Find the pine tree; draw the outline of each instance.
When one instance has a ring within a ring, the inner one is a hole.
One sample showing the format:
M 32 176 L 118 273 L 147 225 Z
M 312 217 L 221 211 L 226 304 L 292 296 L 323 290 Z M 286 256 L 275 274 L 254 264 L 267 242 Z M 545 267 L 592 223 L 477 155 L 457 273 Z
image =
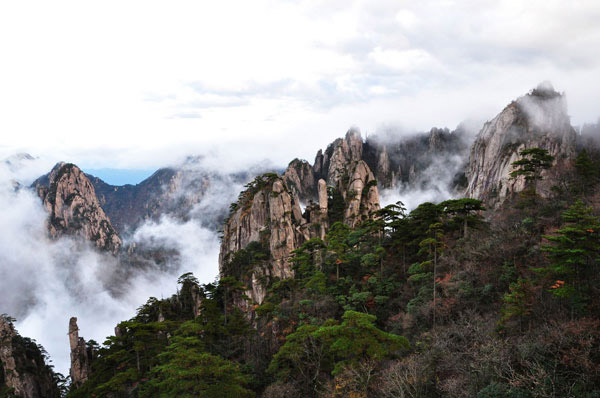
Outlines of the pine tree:
M 529 279 L 519 278 L 517 281 L 510 284 L 509 292 L 505 293 L 502 299 L 503 305 L 501 310 L 502 316 L 499 323 L 499 326 L 504 327 L 508 321 L 514 318 L 518 318 L 519 322 L 519 330 L 522 331 L 522 326 L 523 320 L 531 314 L 533 303 L 533 288 Z
M 434 327 L 436 323 L 436 311 L 437 299 L 436 290 L 438 266 L 438 262 L 439 258 L 442 253 L 445 246 L 444 241 L 443 227 L 442 223 L 438 222 L 430 225 L 426 233 L 426 238 L 419 243 L 420 248 L 419 253 L 425 260 L 412 265 L 409 270 L 410 276 L 408 280 L 422 286 L 427 281 L 432 284 L 433 313 L 432 320 Z
M 597 278 L 598 266 L 600 259 L 600 219 L 592 214 L 592 208 L 587 206 L 579 199 L 574 205 L 564 212 L 562 216 L 564 223 L 563 227 L 554 234 L 544 236 L 551 244 L 542 247 L 551 263 L 545 267 L 535 269 L 554 281 L 550 289 L 554 296 L 571 299 L 572 309 L 581 309 L 586 297 L 586 292 L 591 285 L 591 281 Z
M 520 152 L 521 159 L 512 163 L 512 165 L 515 169 L 510 174 L 511 178 L 516 178 L 523 175 L 527 181 L 531 181 L 540 180 L 542 171 L 551 167 L 555 158 L 549 154 L 547 150 L 539 148 L 528 148 L 530 149 L 525 149 Z
M 478 216 L 476 212 L 485 210 L 485 208 L 482 201 L 480 200 L 469 198 L 463 198 L 459 199 L 455 199 L 444 201 L 438 205 L 443 209 L 444 213 L 452 215 L 459 219 L 463 224 L 463 237 L 466 238 L 468 233 L 468 224 L 475 225 L 481 217 Z
M 583 194 L 589 194 L 598 181 L 598 175 L 599 171 L 597 165 L 592 160 L 585 149 L 575 158 L 574 165 L 576 172 L 578 178 L 574 185 L 576 193 Z
M 530 149 L 525 149 L 520 152 L 521 159 L 517 160 L 511 164 L 514 169 L 510 174 L 512 179 L 516 179 L 520 176 L 524 177 L 528 187 L 521 193 L 524 195 L 531 196 L 531 202 L 535 203 L 537 194 L 536 189 L 536 185 L 537 181 L 542 179 L 541 173 L 542 171 L 551 167 L 555 158 L 549 154 L 547 150 L 539 148 L 528 148 Z
M 184 323 L 171 343 L 164 352 L 157 356 L 161 364 L 152 370 L 152 378 L 142 389 L 139 397 L 182 397 L 231 398 L 235 397 L 244 398 L 255 397 L 254 393 L 246 388 L 251 378 L 242 372 L 239 365 L 204 351 L 204 345 L 200 338 L 201 326 L 192 320 Z

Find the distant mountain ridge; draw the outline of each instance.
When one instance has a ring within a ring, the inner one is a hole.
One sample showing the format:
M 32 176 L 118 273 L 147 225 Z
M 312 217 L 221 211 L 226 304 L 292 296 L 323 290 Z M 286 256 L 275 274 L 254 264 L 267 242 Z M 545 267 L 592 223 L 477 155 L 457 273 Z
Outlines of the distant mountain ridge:
M 240 197 L 225 225 L 219 260 L 221 277 L 234 276 L 248 288 L 236 301 L 239 308 L 254 318 L 253 307 L 263 303 L 265 293 L 276 276 L 283 279 L 294 275 L 290 261 L 294 253 L 303 243 L 315 238 L 323 239 L 331 226 L 340 221 L 352 228 L 367 220 L 377 218 L 376 212 L 380 207 L 379 189 L 386 187 L 409 187 L 446 184 L 457 195 L 480 199 L 493 206 L 498 205 L 512 193 L 525 189 L 524 177 L 511 178 L 512 163 L 519 158 L 521 149 L 538 147 L 545 149 L 556 158 L 555 166 L 545 173 L 544 185 L 547 193 L 575 154 L 575 132 L 566 113 L 566 103 L 564 97 L 547 84 L 542 84 L 528 94 L 511 103 L 478 133 L 467 160 L 469 134 L 460 126 L 453 133 L 446 129 L 433 129 L 428 133 L 396 140 L 372 138 L 364 142 L 358 129 L 350 129 L 344 138 L 336 139 L 325 151 L 319 150 L 312 167 L 307 161 L 294 158 L 282 176 L 275 175 L 256 180 Z M 244 274 L 230 274 L 237 253 L 246 249 L 252 243 L 259 243 L 269 250 L 269 258 Z M 436 162 L 444 162 L 441 167 L 446 169 L 445 179 L 437 180 L 427 175 L 428 169 Z M 302 213 L 301 202 L 309 203 Z M 242 299 L 243 294 L 250 299 Z
M 323 240 L 334 224 L 352 230 L 364 222 L 377 221 L 381 189 L 431 188 L 443 184 L 454 194 L 483 200 L 491 212 L 497 210 L 504 201 L 525 188 L 523 177 L 509 178 L 513 163 L 525 148 L 544 148 L 556 159 L 552 167 L 544 173 L 544 179 L 539 188 L 539 195 L 544 197 L 568 170 L 578 150 L 582 148 L 582 139 L 570 124 L 565 97 L 545 83 L 508 105 L 473 137 L 463 125 L 454 130 L 436 129 L 406 137 L 371 136 L 364 141 L 358 129 L 350 129 L 343 138 L 338 138 L 324 150 L 319 150 L 312 165 L 305 160 L 293 159 L 283 173 L 262 173 L 273 170 L 255 169 L 235 174 L 228 174 L 205 170 L 194 163 L 159 170 L 137 185 L 113 186 L 96 177 L 83 173 L 75 164 L 58 163 L 50 173 L 37 179 L 32 185 L 48 211 L 48 229 L 52 238 L 64 235 L 78 236 L 90 241 L 100 250 L 123 255 L 119 260 L 123 265 L 136 264 L 122 247 L 122 238 L 146 221 L 168 215 L 184 221 L 196 216 L 195 211 L 203 212 L 202 221 L 215 230 L 223 225 L 219 265 L 220 276 L 242 282 L 242 287 L 231 293 L 233 306 L 243 311 L 251 321 L 255 319 L 256 310 L 264 301 L 276 281 L 293 278 L 295 272 L 291 257 L 305 242 Z M 211 189 L 219 185 L 238 186 L 250 181 L 231 207 L 222 195 L 211 196 Z M 196 208 L 204 200 L 215 204 L 209 210 Z M 447 172 L 442 175 L 437 172 L 440 168 Z M 315 264 L 322 260 L 316 255 Z
M 303 206 L 319 202 L 319 180 L 325 180 L 326 186 L 337 187 L 344 198 L 356 163 L 363 162 L 366 167 L 365 175 L 371 173 L 379 189 L 392 189 L 400 192 L 416 188 L 431 189 L 440 186 L 457 196 L 462 195 L 499 203 L 512 192 L 522 189 L 523 181 L 509 179 L 510 166 L 522 148 L 538 146 L 546 149 L 559 160 L 570 157 L 575 151 L 576 137 L 568 119 L 564 97 L 547 84 L 542 84 L 528 94 L 508 105 L 497 117 L 486 123 L 476 138 L 462 124 L 453 130 L 434 128 L 428 132 L 406 136 L 372 135 L 363 140 L 358 129 L 350 129 L 344 138 L 337 139 L 324 150 L 319 150 L 312 165 L 304 160 L 294 159 L 280 176 L 292 198 Z M 271 170 L 259 167 L 242 172 L 226 174 L 204 169 L 199 158 L 190 158 L 180 166 L 162 168 L 137 185 L 113 186 L 96 177 L 78 172 L 75 165 L 76 178 L 83 186 L 68 188 L 87 193 L 81 200 L 93 208 L 98 207 L 105 215 L 98 215 L 97 223 L 105 225 L 104 229 L 93 228 L 85 234 L 100 247 L 105 246 L 104 237 L 98 245 L 98 231 L 105 231 L 100 235 L 116 231 L 117 240 L 107 246 L 114 252 L 122 237 L 132 232 L 144 222 L 150 220 L 156 221 L 164 214 L 183 220 L 193 217 L 192 211 L 204 198 L 211 188 L 220 184 L 241 186 L 257 175 Z M 226 203 L 217 203 L 199 218 L 207 226 L 215 230 L 219 229 L 228 212 Z M 47 199 L 45 195 L 50 191 L 49 173 L 32 183 L 50 211 L 53 198 Z M 72 209 L 63 216 L 71 217 Z M 93 188 L 93 192 L 86 186 L 88 182 Z M 52 171 L 57 172 L 58 164 Z

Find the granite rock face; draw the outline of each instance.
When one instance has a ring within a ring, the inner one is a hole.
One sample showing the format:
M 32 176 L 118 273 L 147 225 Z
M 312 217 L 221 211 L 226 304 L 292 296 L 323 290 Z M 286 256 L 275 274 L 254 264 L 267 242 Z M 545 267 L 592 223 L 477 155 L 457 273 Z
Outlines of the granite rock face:
M 0 390 L 5 385 L 15 397 L 24 398 L 58 398 L 60 395 L 51 371 L 48 365 L 44 362 L 44 358 L 37 345 L 33 342 L 20 336 L 15 329 L 11 321 L 3 316 L 0 317 Z
M 344 222 L 352 227 L 369 218 L 375 211 L 379 210 L 379 197 L 377 183 L 373 174 L 366 163 L 361 160 L 354 165 L 354 169 L 350 174 L 350 178 L 345 197 L 347 204 L 344 216 Z
M 299 204 L 286 185 L 281 177 L 272 174 L 258 177 L 242 195 L 234 210 L 225 224 L 219 259 L 220 269 L 223 277 L 227 264 L 235 253 L 245 248 L 252 242 L 260 242 L 269 252 L 268 261 L 263 266 L 252 269 L 243 278 L 247 288 L 246 295 L 251 298 L 252 303 L 261 304 L 266 294 L 266 286 L 261 282 L 267 278 L 276 277 L 282 279 L 290 278 L 293 274 L 290 262 L 291 252 L 298 247 L 305 237 L 302 231 L 306 229 L 306 221 L 302 218 Z
M 79 336 L 79 330 L 76 317 L 72 317 L 69 322 L 69 332 L 68 332 L 70 347 L 70 356 L 71 360 L 70 375 L 72 383 L 76 386 L 79 386 L 87 380 L 91 371 L 90 365 L 93 353 L 87 348 L 85 339 Z
M 271 170 L 268 165 L 256 164 L 243 171 L 230 173 L 214 170 L 204 164 L 201 157 L 189 157 L 179 165 L 159 169 L 149 177 L 135 185 L 128 184 L 120 186 L 108 184 L 100 178 L 89 174 L 84 174 L 94 188 L 97 200 L 105 214 L 110 218 L 111 225 L 120 237 L 126 237 L 147 221 L 158 221 L 163 216 L 168 216 L 183 222 L 195 217 L 203 226 L 217 230 L 227 215 L 227 208 L 212 205 L 209 212 L 200 205 L 206 198 L 207 205 L 211 205 L 214 196 L 227 197 L 227 201 L 232 201 L 240 190 L 237 189 L 257 175 Z M 32 188 L 49 187 L 51 173 L 41 177 L 32 184 Z M 300 180 L 306 179 L 301 175 Z
M 315 174 L 312 166 L 305 160 L 294 159 L 288 166 L 282 177 L 290 191 L 294 194 L 303 199 L 309 199 L 314 197 L 315 193 Z
M 361 135 L 357 130 L 351 129 L 347 133 L 344 139 L 338 139 L 328 146 L 322 161 L 322 165 L 321 169 L 327 173 L 322 178 L 326 179 L 327 185 L 340 188 L 344 181 L 344 177 L 348 172 L 348 166 L 362 160 L 363 148 L 363 143 Z
M 229 276 L 237 270 L 232 270 L 230 264 L 236 253 L 247 248 L 253 242 L 261 244 L 268 252 L 268 257 L 265 261 L 257 262 L 243 275 L 236 274 L 248 289 L 244 292 L 247 300 L 238 297 L 234 304 L 252 316 L 253 306 L 262 304 L 271 278 L 286 279 L 293 276 L 290 259 L 296 249 L 303 243 L 312 238 L 324 239 L 328 228 L 335 221 L 330 218 L 330 202 L 337 198 L 340 211 L 339 220 L 353 227 L 372 216 L 379 208 L 379 198 L 376 180 L 368 164 L 361 159 L 363 143 L 360 133 L 351 129 L 344 139 L 338 139 L 323 152 L 317 154 L 315 165 L 311 167 L 306 161 L 296 160 L 292 161 L 283 175 L 271 174 L 260 176 L 241 193 L 238 201 L 232 205 L 232 211 L 224 226 L 219 261 L 221 276 Z M 301 202 L 307 203 L 305 208 L 301 208 Z
M 80 236 L 90 241 L 99 249 L 111 252 L 116 254 L 121 246 L 122 242 L 102 208 L 97 198 L 95 190 L 92 184 L 85 174 L 76 165 L 65 163 L 58 163 L 50 173 L 34 182 L 34 186 L 43 203 L 49 215 L 48 222 L 48 229 L 51 237 L 56 238 L 65 235 Z
M 524 148 L 545 148 L 555 159 L 554 167 L 542 173 L 543 180 L 538 184 L 538 193 L 544 196 L 549 194 L 553 181 L 553 176 L 558 169 L 569 168 L 568 161 L 574 155 L 576 148 L 576 133 L 570 123 L 565 97 L 546 84 L 541 85 L 530 93 L 509 104 L 500 114 L 490 121 L 486 123 L 478 135 L 471 149 L 466 173 L 468 184 L 465 195 L 485 201 L 492 206 L 500 203 L 512 193 L 522 191 L 525 186 L 524 178 L 511 179 L 509 174 L 512 170 L 511 164 L 520 158 L 519 154 Z

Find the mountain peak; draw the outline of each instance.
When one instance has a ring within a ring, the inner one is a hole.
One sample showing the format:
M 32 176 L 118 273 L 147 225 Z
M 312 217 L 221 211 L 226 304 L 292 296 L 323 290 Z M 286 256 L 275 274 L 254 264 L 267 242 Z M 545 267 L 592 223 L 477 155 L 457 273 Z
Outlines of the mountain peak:
M 467 168 L 468 186 L 465 196 L 485 200 L 496 204 L 501 202 L 512 192 L 521 191 L 525 186 L 525 180 L 511 178 L 512 163 L 519 159 L 521 150 L 528 148 L 541 148 L 546 150 L 557 160 L 556 167 L 562 167 L 561 164 L 572 155 L 575 149 L 576 134 L 570 123 L 565 96 L 555 91 L 550 82 L 542 82 L 533 90 L 510 104 L 492 120 L 486 123 L 478 135 L 471 149 L 469 164 Z M 548 193 L 551 179 L 546 179 L 540 188 L 540 194 Z
M 538 84 L 536 88 L 532 89 L 528 95 L 538 97 L 545 98 L 553 98 L 557 97 L 562 96 L 560 93 L 555 90 L 551 82 L 546 80 Z
M 71 163 L 59 162 L 49 174 L 35 181 L 33 185 L 49 214 L 48 225 L 49 232 L 52 237 L 57 237 L 63 235 L 79 235 L 93 242 L 98 248 L 116 253 L 121 245 L 121 241 L 99 203 L 93 185 L 80 168 Z

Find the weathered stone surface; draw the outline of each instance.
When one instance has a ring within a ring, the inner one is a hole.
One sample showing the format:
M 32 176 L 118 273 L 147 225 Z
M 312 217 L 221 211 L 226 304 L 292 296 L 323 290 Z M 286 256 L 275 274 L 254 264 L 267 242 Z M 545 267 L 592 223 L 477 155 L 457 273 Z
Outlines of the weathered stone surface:
M 204 294 L 197 285 L 194 285 L 191 291 L 192 298 L 193 304 L 193 310 L 194 318 L 196 318 L 200 315 L 203 301 L 205 298 Z
M 277 180 L 273 183 L 272 192 L 269 196 L 269 217 L 271 229 L 271 234 L 269 242 L 270 250 L 273 261 L 273 275 L 283 279 L 293 276 L 289 260 L 291 253 L 296 247 L 296 240 L 292 216 L 292 198 L 281 180 Z
M 392 169 L 392 167 L 389 156 L 387 152 L 387 146 L 384 145 L 376 158 L 376 167 L 375 172 L 377 176 L 380 176 L 381 181 L 388 182 L 389 187 L 395 187 L 397 183 L 395 176 L 396 174 Z M 397 171 L 401 174 L 401 168 Z
M 261 304 L 266 294 L 265 281 L 273 277 L 284 279 L 292 277 L 293 273 L 290 262 L 291 252 L 297 248 L 309 235 L 305 226 L 306 221 L 301 217 L 297 217 L 301 212 L 298 204 L 281 178 L 273 175 L 262 186 L 245 192 L 247 196 L 238 203 L 237 208 L 230 216 L 224 227 L 224 231 L 219 259 L 220 269 L 222 275 L 226 264 L 234 253 L 245 248 L 251 242 L 261 242 L 268 247 L 270 256 L 265 266 L 253 268 L 245 281 L 248 290 L 244 293 L 250 298 L 251 304 L 238 299 L 236 305 L 247 311 L 252 303 Z
M 322 176 L 323 172 L 323 165 L 324 157 L 323 153 L 321 149 L 319 149 L 315 157 L 315 160 L 313 166 L 314 175 L 317 176 Z
M 219 258 L 219 262 L 221 269 L 224 263 L 229 260 L 229 256 L 238 251 L 245 248 L 251 241 L 259 242 L 261 231 L 266 231 L 268 210 L 267 206 L 268 200 L 267 198 L 268 194 L 261 190 L 250 199 L 250 204 L 245 204 L 230 215 L 224 226 L 223 236 Z
M 318 182 L 318 197 L 319 207 L 321 211 L 321 212 L 326 214 L 328 209 L 328 201 L 327 186 L 325 180 L 321 179 Z
M 354 227 L 362 221 L 366 220 L 372 213 L 379 209 L 379 198 L 376 181 L 371 171 L 366 163 L 361 160 L 356 165 L 352 173 L 346 195 L 347 205 L 344 217 L 344 222 L 352 227 Z
M 286 279 L 294 276 L 290 261 L 293 251 L 306 241 L 315 237 L 324 239 L 330 223 L 328 216 L 328 179 L 347 201 L 344 206 L 343 221 L 353 226 L 369 217 L 379 206 L 377 184 L 367 163 L 360 159 L 362 155 L 362 140 L 358 131 L 349 131 L 345 138 L 336 140 L 334 144 L 330 145 L 324 155 L 318 154 L 315 168 L 311 169 L 308 163 L 297 160 L 292 162 L 282 177 L 272 174 L 257 178 L 241 195 L 224 227 L 219 260 L 221 276 L 227 268 L 235 253 L 245 248 L 252 242 L 260 242 L 269 249 L 269 259 L 264 263 L 257 264 L 245 275 L 241 276 L 247 288 L 245 295 L 250 299 L 234 298 L 236 307 L 252 313 L 252 305 L 260 305 L 265 298 L 268 281 L 272 278 Z M 303 213 L 299 196 L 308 192 L 319 202 L 315 203 L 311 200 Z M 315 181 L 316 175 L 322 175 L 325 170 L 327 174 Z
M 567 167 L 566 160 L 574 154 L 576 134 L 570 123 L 567 111 L 565 98 L 550 87 L 542 86 L 508 105 L 500 114 L 485 124 L 472 146 L 466 174 L 468 181 L 466 196 L 484 200 L 490 205 L 500 204 L 510 193 L 521 191 L 525 186 L 525 178 L 511 179 L 512 163 L 520 158 L 519 154 L 523 149 L 539 147 L 546 150 L 555 157 L 555 167 Z M 538 186 L 538 194 L 547 195 L 552 184 L 552 170 L 541 173 L 544 179 Z
M 35 344 L 31 342 L 26 342 L 17 332 L 14 328 L 13 324 L 3 316 L 0 316 L 0 364 L 4 378 L 4 383 L 8 389 L 12 389 L 12 396 L 23 398 L 52 398 L 61 396 L 54 382 L 52 375 L 44 362 L 43 356 Z M 0 383 L 0 390 L 2 386 Z
M 70 356 L 71 360 L 70 375 L 73 386 L 79 386 L 85 382 L 89 376 L 91 370 L 90 366 L 92 353 L 88 350 L 84 338 L 79 337 L 79 330 L 76 317 L 71 317 L 69 323 L 69 332 L 68 332 L 70 347 Z
M 359 131 L 351 129 L 347 133 L 344 139 L 338 139 L 331 145 L 332 149 L 328 148 L 326 154 L 331 152 L 331 158 L 323 161 L 327 163 L 327 175 L 326 180 L 328 186 L 335 186 L 339 188 L 345 183 L 344 178 L 348 172 L 348 165 L 357 162 L 362 159 L 363 142 Z
M 305 201 L 313 199 L 315 195 L 315 180 L 313 168 L 308 162 L 304 160 L 294 159 L 288 166 L 283 176 L 283 180 L 290 191 L 293 195 L 298 195 L 299 199 Z
M 58 163 L 47 177 L 38 180 L 35 184 L 36 190 L 49 214 L 48 223 L 49 234 L 55 238 L 63 235 L 75 235 L 80 236 L 92 242 L 100 249 L 116 253 L 121 245 L 121 240 L 100 205 L 96 196 L 95 189 L 89 180 L 79 168 L 72 164 Z

